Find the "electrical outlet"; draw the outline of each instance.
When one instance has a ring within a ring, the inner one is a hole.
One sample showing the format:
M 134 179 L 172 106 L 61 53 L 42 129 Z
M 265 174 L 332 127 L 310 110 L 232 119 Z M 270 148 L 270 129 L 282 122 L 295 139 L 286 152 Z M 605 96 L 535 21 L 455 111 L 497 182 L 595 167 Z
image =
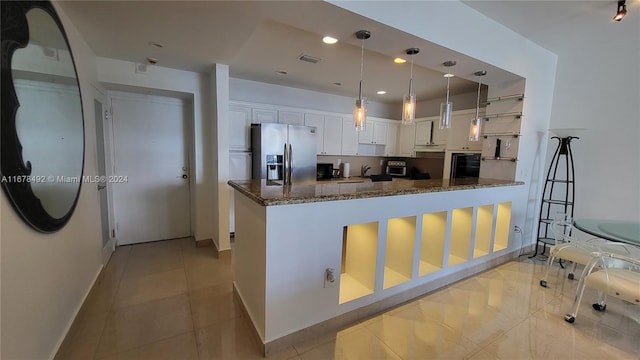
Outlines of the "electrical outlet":
M 380 159 L 379 163 L 381 167 L 384 163 L 384 160 L 382 159 Z
M 335 269 L 333 268 L 327 268 L 324 273 L 324 288 L 329 288 L 334 286 L 337 281 L 336 280 L 335 273 Z

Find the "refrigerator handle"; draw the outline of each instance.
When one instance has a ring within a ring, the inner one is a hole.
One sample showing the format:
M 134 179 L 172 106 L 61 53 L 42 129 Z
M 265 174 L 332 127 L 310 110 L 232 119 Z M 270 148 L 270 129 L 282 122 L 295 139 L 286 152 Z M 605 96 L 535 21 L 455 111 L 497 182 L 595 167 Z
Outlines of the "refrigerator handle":
M 293 167 L 293 159 L 292 146 L 293 145 L 289 144 L 289 156 L 288 154 L 289 162 L 289 184 L 291 184 Z
M 287 184 L 288 180 L 289 162 L 287 149 L 287 145 L 285 142 L 283 152 L 283 178 L 284 184 Z

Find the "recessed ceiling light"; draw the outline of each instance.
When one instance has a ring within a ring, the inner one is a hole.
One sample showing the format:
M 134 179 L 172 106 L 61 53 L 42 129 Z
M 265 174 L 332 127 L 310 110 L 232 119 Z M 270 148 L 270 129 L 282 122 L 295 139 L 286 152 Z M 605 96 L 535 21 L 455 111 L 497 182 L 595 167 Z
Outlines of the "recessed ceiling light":
M 387 93 L 387 92 L 383 90 L 380 90 L 378 91 L 377 92 L 378 95 L 383 95 Z
M 330 36 L 326 36 L 324 37 L 323 37 L 322 41 L 327 44 L 336 44 L 338 41 L 339 40 Z
M 149 45 L 157 48 L 162 48 L 165 46 L 161 43 L 151 41 L 150 40 Z
M 394 59 L 394 63 L 398 64 L 402 64 L 406 62 L 406 60 L 402 58 L 397 57 L 397 58 Z
M 289 73 L 286 71 L 277 71 L 275 72 L 279 75 L 286 75 Z

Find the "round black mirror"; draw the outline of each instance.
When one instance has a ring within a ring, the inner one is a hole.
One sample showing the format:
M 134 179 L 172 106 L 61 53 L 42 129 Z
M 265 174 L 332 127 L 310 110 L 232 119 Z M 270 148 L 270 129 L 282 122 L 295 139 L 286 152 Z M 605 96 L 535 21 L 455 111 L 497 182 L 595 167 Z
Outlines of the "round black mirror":
M 1 6 L 1 40 L 2 44 L 1 65 L 1 154 L 1 184 L 15 211 L 33 228 L 44 233 L 57 231 L 67 223 L 73 212 L 80 192 L 84 162 L 84 127 L 81 95 L 75 65 L 69 43 L 60 20 L 50 2 L 38 1 L 6 1 Z

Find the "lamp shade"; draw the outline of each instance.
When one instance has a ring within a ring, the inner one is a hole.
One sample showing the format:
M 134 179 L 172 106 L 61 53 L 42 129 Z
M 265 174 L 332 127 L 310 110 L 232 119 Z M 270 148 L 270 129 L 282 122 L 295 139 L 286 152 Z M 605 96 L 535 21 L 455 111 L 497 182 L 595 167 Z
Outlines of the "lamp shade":
M 410 72 L 409 89 L 408 94 L 403 97 L 402 122 L 403 125 L 409 125 L 413 124 L 415 119 L 416 101 L 416 96 L 412 89 L 413 73 L 413 59 L 414 55 L 418 54 L 420 50 L 417 48 L 410 48 L 405 51 L 407 55 L 411 56 L 411 65 Z
M 361 54 L 360 75 L 360 79 L 358 91 L 358 97 L 355 102 L 355 105 L 353 113 L 354 120 L 354 124 L 356 131 L 364 131 L 366 124 L 366 99 L 363 98 L 362 93 L 364 61 L 364 40 L 370 38 L 371 34 L 368 30 L 361 30 L 355 33 L 357 39 L 361 40 Z
M 451 126 L 451 119 L 452 103 L 450 102 L 444 102 L 446 103 L 441 103 L 440 110 L 440 118 L 439 125 L 440 129 L 450 128 Z
M 470 123 L 469 140 L 470 141 L 479 141 L 480 137 L 481 129 L 482 119 L 478 118 L 473 118 L 475 119 L 471 119 Z
M 414 123 L 415 117 L 416 101 L 416 97 L 414 93 L 411 93 L 403 97 L 403 105 L 402 120 L 402 124 L 409 125 Z
M 367 112 L 366 107 L 366 99 L 357 99 L 356 102 L 353 114 L 356 131 L 362 131 L 365 129 Z

